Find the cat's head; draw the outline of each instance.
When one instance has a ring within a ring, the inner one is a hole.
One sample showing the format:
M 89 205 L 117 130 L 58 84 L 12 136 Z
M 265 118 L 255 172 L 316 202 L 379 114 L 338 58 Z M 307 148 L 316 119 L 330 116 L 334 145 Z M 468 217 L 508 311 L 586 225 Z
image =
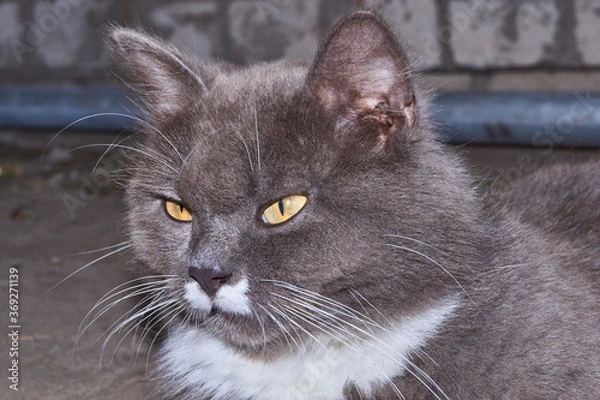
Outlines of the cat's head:
M 318 323 L 319 318 L 330 322 L 369 317 L 376 321 L 403 319 L 439 300 L 461 292 L 458 282 L 467 275 L 474 247 L 477 204 L 461 169 L 436 141 L 424 115 L 423 97 L 415 90 L 405 54 L 387 26 L 373 13 L 357 12 L 339 22 L 326 37 L 310 69 L 284 62 L 260 64 L 247 68 L 206 64 L 164 43 L 133 30 L 117 28 L 112 32 L 110 44 L 118 64 L 123 68 L 148 122 L 140 126 L 142 138 L 133 158 L 132 172 L 127 187 L 129 235 L 145 275 L 163 275 L 161 300 L 154 303 L 168 322 L 172 316 L 181 326 L 199 326 L 240 347 L 258 349 L 287 341 L 290 336 L 312 336 L 332 328 Z

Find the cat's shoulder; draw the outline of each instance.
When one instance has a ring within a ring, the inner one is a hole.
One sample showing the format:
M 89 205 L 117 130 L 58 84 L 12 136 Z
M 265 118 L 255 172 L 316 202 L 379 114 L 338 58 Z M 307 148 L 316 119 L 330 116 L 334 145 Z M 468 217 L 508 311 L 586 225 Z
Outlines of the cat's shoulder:
M 589 161 L 582 163 L 561 163 L 542 168 L 513 183 L 508 189 L 494 196 L 494 208 L 516 219 L 534 229 L 551 241 L 564 243 L 568 242 L 578 248 L 586 248 L 600 255 L 600 206 L 600 161 Z
M 574 218 L 588 220 L 595 217 L 600 217 L 600 209 L 596 206 L 600 200 L 600 161 L 591 161 L 583 163 L 561 163 L 542 168 L 517 181 L 498 198 L 510 207 L 516 210 L 522 210 L 526 215 L 537 216 L 542 216 L 546 219 L 556 217 L 566 218 L 570 220 Z

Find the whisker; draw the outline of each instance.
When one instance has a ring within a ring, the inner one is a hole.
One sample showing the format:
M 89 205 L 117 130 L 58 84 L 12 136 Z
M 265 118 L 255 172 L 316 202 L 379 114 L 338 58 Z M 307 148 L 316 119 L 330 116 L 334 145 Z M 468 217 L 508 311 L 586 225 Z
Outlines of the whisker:
M 199 141 L 189 152 L 183 160 L 179 173 L 180 174 L 183 172 L 184 168 L 187 163 L 189 159 L 199 146 L 202 145 L 202 141 Z
M 119 331 L 126 325 L 133 321 L 138 320 L 143 316 L 154 311 L 163 303 L 155 298 L 159 297 L 152 294 L 140 300 L 128 311 L 122 315 L 115 321 L 96 339 L 96 343 L 105 335 L 111 332 L 108 338 L 115 332 Z M 154 298 L 151 302 L 143 307 L 139 307 L 143 304 L 146 304 L 150 298 Z
M 45 147 L 43 151 L 42 158 L 46 152 L 48 148 L 54 141 L 57 137 L 70 128 L 79 123 L 90 119 L 102 117 L 120 117 L 124 118 L 129 119 L 136 122 L 148 127 L 153 130 L 161 136 L 170 146 L 181 160 L 183 163 L 183 158 L 181 154 L 177 148 L 171 140 L 167 136 L 154 126 L 147 121 L 143 120 L 143 119 L 133 115 L 123 113 L 108 112 L 102 113 L 91 114 L 80 118 L 72 122 L 59 131 L 59 132 L 52 137 Z
M 252 313 L 252 314 L 258 323 L 261 329 L 263 337 L 263 348 L 267 348 L 267 342 L 265 326 L 264 320 L 262 316 L 253 308 L 255 307 L 251 307 Z
M 469 299 L 473 302 L 473 300 L 461 283 L 455 278 L 453 274 L 448 271 L 445 267 L 436 261 L 432 258 L 418 251 L 405 246 L 398 245 L 387 243 L 386 242 L 386 246 L 407 251 L 420 256 L 431 262 L 437 266 L 451 278 Z
M 254 170 L 251 156 L 250 152 L 249 147 L 246 141 L 238 130 L 235 130 L 235 131 L 237 135 L 241 140 L 244 145 L 249 163 L 251 172 L 254 172 Z
M 437 247 L 423 241 L 413 238 L 397 234 L 385 234 L 384 236 L 402 239 L 414 242 L 419 244 L 430 248 L 437 251 L 442 254 L 451 258 L 457 261 L 457 260 L 453 258 L 450 254 L 445 251 L 440 249 Z
M 156 341 L 165 328 L 171 324 L 173 320 L 177 317 L 181 308 L 180 304 L 176 304 L 176 307 L 170 311 L 173 315 L 167 322 L 163 324 L 163 325 L 155 335 L 149 346 L 148 353 L 146 359 L 146 369 L 148 370 L 151 352 L 154 345 Z M 165 315 L 160 318 L 159 321 L 162 321 L 169 315 L 165 313 Z
M 300 349 L 300 344 L 296 341 L 287 328 L 283 323 L 268 310 L 263 306 L 261 304 L 257 304 L 277 326 L 281 329 L 284 334 L 284 337 L 288 345 L 289 348 L 290 346 L 290 351 L 293 351 L 291 345 L 291 344 L 287 338 L 291 339 L 298 349 Z
M 448 398 L 436 382 L 405 356 L 393 348 L 375 335 L 352 323 L 329 313 L 328 317 L 335 320 L 338 324 L 329 323 L 331 328 L 334 328 L 339 331 L 340 323 L 347 326 L 343 329 L 343 333 L 373 348 L 392 360 L 397 360 L 397 356 L 409 367 L 405 370 L 412 375 L 423 385 L 439 400 L 442 400 L 432 388 L 433 387 L 447 399 Z M 285 299 L 299 307 L 304 306 L 300 300 Z M 309 306 L 309 310 L 314 312 L 314 305 L 309 303 L 304 303 Z M 326 318 L 317 320 L 322 324 L 327 324 Z M 388 331 L 383 326 L 378 326 L 384 332 Z M 356 350 L 354 347 L 342 342 L 350 348 Z M 424 379 L 432 385 L 427 384 L 423 379 Z M 282 305 L 287 309 L 289 310 L 288 306 Z M 305 323 L 311 323 L 307 319 Z M 329 335 L 333 338 L 337 337 L 333 335 Z M 291 289 L 296 286 L 290 285 Z M 373 343 L 366 340 L 371 339 Z M 410 369 L 414 369 L 414 372 Z
M 127 318 L 139 308 L 143 304 L 153 305 L 164 291 L 163 285 L 173 280 L 174 275 L 166 275 L 160 276 L 152 275 L 150 276 L 140 277 L 123 283 L 112 289 L 104 295 L 96 303 L 83 319 L 79 327 L 74 347 L 74 353 L 78 353 L 79 342 L 81 338 L 85 333 L 101 316 L 120 303 L 128 299 L 146 294 L 143 298 L 136 303 L 131 309 L 119 318 L 102 334 L 95 340 L 94 345 L 120 321 Z M 158 279 L 160 280 L 146 282 L 151 279 Z M 95 311 L 100 308 L 103 305 L 102 309 Z M 114 297 L 117 299 L 111 301 Z M 136 283 L 141 281 L 143 283 Z M 138 284 L 132 285 L 134 283 Z M 92 318 L 94 312 L 94 317 Z
M 325 322 L 327 319 L 331 326 L 337 329 L 341 328 L 345 333 L 351 333 L 346 327 L 354 329 L 361 333 L 370 337 L 374 337 L 372 332 L 368 332 L 347 321 L 332 314 L 324 311 L 313 305 L 300 300 L 296 300 L 288 298 L 281 296 L 280 298 L 293 304 L 296 306 L 318 314 L 320 318 L 317 320 Z M 381 330 L 385 331 L 385 329 L 380 326 L 376 326 Z M 356 338 L 359 338 L 355 334 L 351 334 Z M 324 320 L 321 318 L 325 318 Z
M 350 337 L 346 340 L 339 340 L 343 344 L 368 361 L 382 373 L 388 382 L 393 388 L 396 393 L 402 398 L 405 398 L 397 389 L 391 378 L 378 367 L 371 362 L 369 356 L 364 352 L 359 350 L 351 344 L 350 339 L 358 341 L 372 348 L 393 361 L 397 361 L 397 358 L 400 358 L 400 362 L 404 362 L 407 366 L 412 368 L 441 391 L 435 382 L 423 371 L 419 368 L 406 357 L 374 335 L 364 331 L 355 325 L 348 323 L 349 327 L 363 334 L 365 337 L 359 335 L 346 328 L 342 328 L 345 335 Z M 407 372 L 413 376 L 422 384 L 439 400 L 441 400 L 423 380 L 423 379 L 409 368 L 405 368 Z M 328 327 L 336 329 L 341 328 L 339 324 L 327 323 L 317 319 Z M 328 333 L 333 339 L 338 339 L 338 336 Z M 367 339 L 374 341 L 376 343 L 370 343 Z M 384 351 L 385 349 L 392 352 Z M 339 322 L 347 322 L 343 320 Z M 380 347 L 377 348 L 377 343 Z
M 111 325 L 100 337 L 100 338 L 110 331 L 107 335 L 103 342 L 101 355 L 100 360 L 102 360 L 104 352 L 111 338 L 119 332 L 120 332 L 127 326 L 140 320 L 140 317 L 156 311 L 156 310 L 165 309 L 169 306 L 173 305 L 177 305 L 177 300 L 173 299 L 170 299 L 156 304 L 151 307 L 145 307 L 141 310 L 128 317 L 120 322 L 121 318 Z M 114 325 L 119 322 L 116 326 Z M 131 330 L 128 330 L 129 333 Z
M 85 333 L 97 319 L 99 319 L 102 315 L 121 301 L 122 300 L 111 302 L 101 310 L 95 314 L 94 318 L 90 321 L 92 314 L 102 304 L 110 298 L 132 290 L 130 287 L 123 290 L 116 290 L 120 287 L 129 283 L 128 281 L 124 284 L 122 284 L 113 289 L 106 294 L 99 300 L 96 303 L 88 312 L 84 317 L 79 325 L 73 350 L 73 352 L 78 354 L 79 342 Z M 138 291 L 138 287 L 144 287 L 141 285 L 137 285 L 133 288 Z M 110 296 L 108 295 L 114 292 L 114 294 Z M 149 291 L 153 289 L 145 289 Z
M 313 335 L 307 330 L 299 324 L 292 318 L 283 311 L 272 304 L 269 304 L 270 307 L 285 320 L 303 332 L 317 343 L 323 347 L 325 349 L 327 349 L 327 347 Z
M 95 164 L 91 172 L 92 176 L 94 174 L 97 168 L 106 155 L 115 148 L 121 145 L 127 140 L 130 138 L 128 136 L 117 143 L 117 141 L 124 132 L 125 131 L 123 131 L 119 133 L 119 134 L 107 148 L 98 159 Z
M 102 113 L 91 114 L 80 118 L 72 122 L 63 128 L 51 138 L 49 142 L 46 145 L 42 153 L 42 159 L 50 146 L 61 134 L 73 126 L 79 123 L 90 119 L 102 117 L 116 116 L 130 119 L 144 121 L 131 115 L 126 114 L 122 113 L 117 113 L 108 112 Z
M 78 256 L 91 254 L 108 250 L 128 244 L 129 244 L 129 241 L 123 241 L 123 242 L 107 246 L 102 248 L 74 253 L 69 254 L 57 257 L 59 258 L 59 259 L 72 257 L 76 257 Z
M 160 287 L 153 287 L 155 286 L 162 285 L 162 281 L 158 283 L 149 283 L 135 286 L 133 291 L 131 287 L 113 294 L 105 299 L 97 302 L 84 318 L 82 324 L 86 323 L 85 327 L 79 331 L 82 336 L 87 329 L 107 312 L 118 304 L 129 299 L 145 294 L 162 293 L 163 289 Z M 119 297 L 119 299 L 109 303 L 96 313 L 93 319 L 89 322 L 87 322 L 89 317 L 97 308 L 111 298 L 118 296 L 129 291 L 132 291 L 125 296 Z M 146 297 L 138 302 L 138 305 L 144 301 Z
M 254 117 L 256 141 L 257 151 L 257 161 L 258 169 L 260 172 L 261 168 L 261 159 L 260 144 L 259 135 L 258 124 L 258 120 L 256 106 L 254 106 L 253 111 Z
M 518 264 L 513 264 L 500 266 L 480 273 L 480 275 L 491 274 L 495 273 L 496 272 L 504 270 L 511 269 L 526 267 L 531 265 L 531 263 L 516 263 Z
M 132 284 L 135 282 L 146 281 L 152 279 L 156 279 L 156 280 L 140 284 L 140 285 L 147 284 L 158 284 L 167 283 L 171 281 L 175 281 L 177 277 L 176 275 L 149 275 L 136 278 L 125 282 L 115 287 L 109 291 L 98 300 L 97 304 L 101 302 L 109 297 L 113 297 L 113 294 L 118 291 L 122 288 Z M 137 285 L 129 286 L 131 288 L 135 288 Z
M 335 315 L 320 308 L 314 305 L 315 303 L 309 303 L 306 299 L 296 296 L 296 298 L 301 300 L 294 300 L 281 295 L 276 293 L 271 293 L 272 296 L 283 299 L 297 305 L 301 305 L 305 308 L 311 311 L 318 312 L 322 317 L 326 317 L 335 320 L 344 320 L 335 316 Z M 342 313 L 343 316 L 349 317 L 356 320 L 365 325 L 365 328 L 370 329 L 370 326 L 364 320 L 357 316 L 352 314 Z M 330 307 L 321 303 L 316 303 L 318 305 L 327 309 L 331 311 L 338 311 Z M 382 329 L 380 325 L 373 322 L 371 325 L 372 326 Z
M 179 304 L 175 301 L 165 301 L 157 305 L 153 311 L 160 309 L 162 314 L 168 315 L 173 311 L 179 308 Z M 125 332 L 122 337 L 116 345 L 115 350 L 109 361 L 109 369 L 114 357 L 120 346 L 127 336 L 132 332 L 136 330 L 139 326 L 139 324 L 135 324 Z M 139 322 L 144 321 L 146 317 Z M 107 341 L 111 337 L 107 337 Z
M 322 326 L 333 328 L 337 331 L 339 331 L 340 325 L 333 325 L 332 322 L 327 323 L 327 322 L 317 316 L 314 316 L 303 312 L 301 308 L 293 307 L 287 305 L 283 308 L 288 312 L 289 312 L 294 316 L 303 321 L 318 329 L 324 333 L 340 342 L 345 343 L 345 340 L 341 337 L 333 334 L 333 332 L 327 330 Z
M 369 357 L 364 352 L 353 346 L 349 340 L 334 334 L 335 331 L 342 334 L 346 333 L 361 341 L 366 344 L 370 344 L 367 341 L 352 333 L 343 328 L 341 333 L 338 324 L 333 325 L 316 316 L 311 316 L 304 313 L 301 309 L 291 308 L 286 306 L 285 309 L 301 320 L 314 327 L 340 343 L 344 345 L 366 360 L 370 362 Z M 388 375 L 383 372 L 382 369 L 371 362 L 372 366 L 376 368 L 385 378 L 385 379 L 397 395 L 402 399 L 404 399 L 404 397 Z M 393 359 L 389 354 L 385 353 L 389 357 Z
M 49 161 L 49 165 L 53 163 L 64 156 L 74 151 L 80 150 L 88 148 L 103 147 L 107 147 L 118 148 L 130 151 L 139 153 L 159 163 L 168 168 L 176 173 L 179 173 L 179 171 L 173 167 L 164 160 L 160 158 L 157 154 L 153 154 L 149 152 L 130 146 L 112 143 L 108 144 L 104 144 L 91 144 L 79 146 L 64 152 L 60 154 L 53 159 Z
M 343 315 L 359 320 L 363 323 L 369 322 L 369 325 L 380 327 L 378 323 L 365 314 L 361 314 L 350 307 L 344 304 L 314 292 L 280 281 L 263 280 L 266 282 L 270 282 L 279 287 L 286 289 L 299 295 L 307 296 L 317 301 L 321 301 L 321 305 L 327 304 L 329 309 L 332 311 L 336 311 Z
M 136 118 L 136 122 L 137 121 L 144 124 L 149 127 L 161 136 L 169 145 L 174 151 L 182 163 L 184 163 L 184 159 L 181 153 L 180 152 L 171 140 L 162 132 L 151 124 L 139 118 Z
M 143 324 L 143 333 L 140 337 L 138 344 L 138 349 L 140 349 L 145 339 L 155 326 L 161 322 L 165 317 L 164 315 L 149 321 L 151 325 L 146 325 L 147 318 L 156 317 L 152 314 L 149 314 L 148 316 L 141 320 L 138 325 L 138 329 Z M 161 293 L 158 293 L 154 296 L 158 298 Z M 162 331 L 162 327 L 158 332 L 157 335 Z M 152 300 L 151 304 L 156 300 Z M 178 304 L 177 302 L 173 304 Z
M 363 301 L 383 318 L 389 326 L 393 325 L 391 321 L 376 307 L 359 292 L 356 290 L 351 288 L 349 290 L 351 294 L 355 299 L 361 306 L 364 310 L 364 307 L 361 302 L 361 300 Z
M 47 290 L 41 295 L 37 298 L 39 299 L 44 296 L 69 279 L 78 273 L 91 266 L 99 262 L 132 246 L 130 243 L 116 250 L 110 252 L 100 257 L 99 257 L 92 261 L 79 268 L 57 283 Z

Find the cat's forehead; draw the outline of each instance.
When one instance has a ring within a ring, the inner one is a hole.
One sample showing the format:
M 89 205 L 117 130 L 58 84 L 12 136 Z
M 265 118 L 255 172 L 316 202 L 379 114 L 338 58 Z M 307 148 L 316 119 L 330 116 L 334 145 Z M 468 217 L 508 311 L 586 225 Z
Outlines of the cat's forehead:
M 276 102 L 292 95 L 302 87 L 306 74 L 306 69 L 301 65 L 284 61 L 255 65 L 248 68 L 244 68 L 225 70 L 221 73 L 216 75 L 207 94 L 208 108 L 213 104 L 217 105 L 225 103 L 234 108 L 238 106 L 243 108 L 247 104 L 254 101 L 269 102 Z
M 195 144 L 182 175 L 182 180 L 196 182 L 196 186 L 187 186 L 184 190 L 200 193 L 210 198 L 212 202 L 233 204 L 245 201 L 256 190 L 268 192 L 262 194 L 267 198 L 286 194 L 306 188 L 309 172 L 305 166 L 311 162 L 307 159 L 315 150 L 309 137 L 314 130 L 308 124 L 311 119 L 306 116 L 309 111 L 302 107 L 297 107 L 306 70 L 296 67 L 283 69 L 279 64 L 266 64 L 248 69 L 230 72 L 217 77 L 205 99 L 205 111 L 198 117 Z

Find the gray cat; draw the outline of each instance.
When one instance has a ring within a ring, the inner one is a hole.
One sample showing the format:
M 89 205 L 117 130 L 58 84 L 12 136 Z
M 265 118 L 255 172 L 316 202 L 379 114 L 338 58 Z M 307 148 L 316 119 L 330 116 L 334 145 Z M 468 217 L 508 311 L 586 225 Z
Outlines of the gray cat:
M 564 166 L 538 172 L 504 193 L 482 196 L 455 155 L 437 140 L 427 114 L 427 98 L 415 89 L 405 54 L 388 27 L 373 12 L 355 12 L 338 23 L 326 37 L 310 69 L 286 62 L 265 63 L 246 68 L 205 64 L 163 42 L 133 30 L 117 28 L 110 34 L 110 48 L 144 110 L 145 120 L 126 189 L 129 236 L 142 270 L 136 291 L 147 295 L 137 317 L 162 337 L 156 363 L 157 390 L 162 399 L 600 399 L 600 165 Z

